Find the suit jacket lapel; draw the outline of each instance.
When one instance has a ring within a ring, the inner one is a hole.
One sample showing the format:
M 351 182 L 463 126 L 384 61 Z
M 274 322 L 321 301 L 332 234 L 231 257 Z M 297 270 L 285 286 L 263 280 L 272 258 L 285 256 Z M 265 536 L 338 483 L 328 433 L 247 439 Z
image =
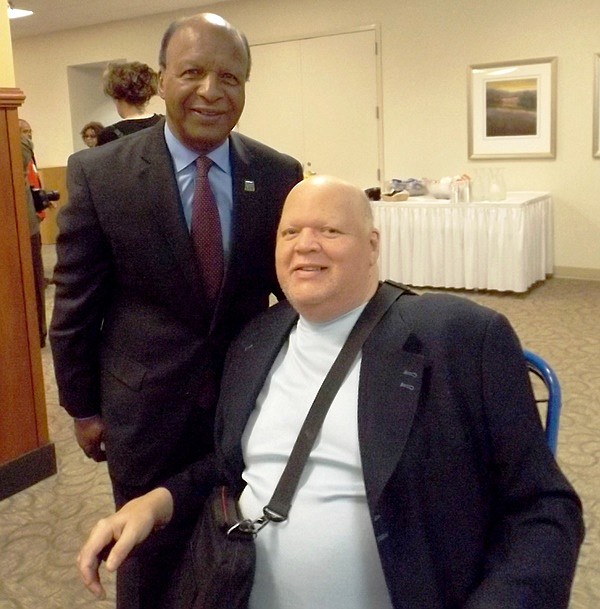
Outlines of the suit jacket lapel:
M 358 419 L 362 464 L 367 496 L 371 509 L 375 510 L 384 488 L 402 456 L 413 422 L 420 395 L 424 363 L 424 357 L 404 350 L 404 345 L 409 335 L 409 328 L 396 316 L 394 323 L 400 323 L 400 329 L 385 322 L 379 325 L 364 345 L 359 390 Z
M 241 272 L 239 265 L 242 259 L 238 252 L 239 247 L 247 238 L 247 234 L 252 232 L 252 226 L 256 221 L 256 215 L 253 211 L 254 207 L 261 199 L 254 189 L 255 183 L 251 168 L 252 156 L 237 135 L 233 132 L 230 136 L 230 156 L 232 171 L 232 191 L 233 205 L 232 210 L 229 260 L 225 270 L 223 283 L 212 324 L 213 328 L 220 318 L 225 304 L 229 301 L 236 282 L 236 275 Z
M 260 201 L 263 193 L 256 193 L 256 181 L 257 177 L 252 174 L 251 164 L 253 159 L 250 153 L 236 134 L 232 133 L 230 137 L 230 155 L 232 170 L 232 185 L 233 199 L 232 222 L 232 254 L 230 260 L 236 261 L 235 248 L 239 238 L 243 236 L 243 232 L 247 231 L 247 223 L 252 224 L 254 216 L 252 212 L 253 206 Z
M 205 310 L 201 279 L 197 265 L 190 236 L 186 225 L 171 157 L 164 136 L 164 122 L 160 121 L 156 126 L 150 128 L 145 148 L 142 152 L 139 164 L 140 168 L 137 176 L 140 186 L 140 192 L 149 197 L 153 203 L 150 208 L 152 219 L 163 234 L 189 285 L 191 294 L 200 305 L 200 310 Z
M 231 372 L 224 377 L 220 395 L 216 428 L 220 446 L 227 461 L 231 463 L 236 476 L 241 476 L 243 468 L 243 460 L 241 446 L 241 438 L 249 417 L 255 407 L 257 398 L 271 369 L 273 362 L 287 338 L 298 317 L 286 300 L 277 304 L 267 315 L 260 318 L 260 325 L 255 324 L 249 339 L 245 340 L 248 334 L 239 339 L 234 350 L 230 351 L 227 369 Z

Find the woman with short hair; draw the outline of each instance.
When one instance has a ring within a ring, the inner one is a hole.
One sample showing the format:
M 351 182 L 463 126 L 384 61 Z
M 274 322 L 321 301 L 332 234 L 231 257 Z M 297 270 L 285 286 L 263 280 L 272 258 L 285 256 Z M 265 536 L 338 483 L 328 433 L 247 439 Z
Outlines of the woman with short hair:
M 122 120 L 103 129 L 98 136 L 98 146 L 153 125 L 160 120 L 161 116 L 157 114 L 147 112 L 146 108 L 151 98 L 157 94 L 158 82 L 158 75 L 151 67 L 144 63 L 136 61 L 132 62 L 109 63 L 103 75 L 103 87 L 105 94 L 113 99 L 118 113 Z

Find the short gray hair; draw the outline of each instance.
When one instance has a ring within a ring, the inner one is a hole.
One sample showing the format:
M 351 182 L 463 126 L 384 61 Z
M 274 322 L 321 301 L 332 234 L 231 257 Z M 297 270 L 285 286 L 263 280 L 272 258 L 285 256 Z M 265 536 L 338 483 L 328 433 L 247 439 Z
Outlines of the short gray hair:
M 166 61 L 167 49 L 171 39 L 177 30 L 199 17 L 197 15 L 190 17 L 184 17 L 174 21 L 169 25 L 162 38 L 158 60 L 160 69 L 163 70 L 166 68 Z M 233 26 L 229 25 L 229 29 L 239 38 L 245 50 L 247 58 L 246 82 L 249 78 L 251 69 L 251 53 L 249 44 L 245 34 Z

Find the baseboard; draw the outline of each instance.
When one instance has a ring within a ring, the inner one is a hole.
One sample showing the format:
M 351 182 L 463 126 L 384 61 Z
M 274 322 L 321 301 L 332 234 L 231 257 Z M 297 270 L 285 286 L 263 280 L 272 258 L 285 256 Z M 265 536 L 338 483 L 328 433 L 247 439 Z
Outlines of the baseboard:
M 555 266 L 553 276 L 558 278 L 569 279 L 577 279 L 595 281 L 600 281 L 600 269 L 593 268 L 569 267 Z
M 55 448 L 53 443 L 50 443 L 27 453 L 17 458 L 0 465 L 0 500 L 7 498 L 37 483 L 44 479 L 56 474 L 57 470 Z

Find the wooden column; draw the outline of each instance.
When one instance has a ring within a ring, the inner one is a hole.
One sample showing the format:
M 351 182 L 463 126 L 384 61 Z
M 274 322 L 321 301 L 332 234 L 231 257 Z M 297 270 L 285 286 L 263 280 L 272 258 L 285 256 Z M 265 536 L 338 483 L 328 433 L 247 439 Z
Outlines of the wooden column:
M 16 88 L 0 88 L 0 216 L 2 220 L 0 231 L 0 499 L 7 497 L 57 472 L 54 445 L 49 441 L 40 346 L 38 333 L 30 239 L 27 216 L 18 116 L 18 108 L 24 101 L 24 94 Z

